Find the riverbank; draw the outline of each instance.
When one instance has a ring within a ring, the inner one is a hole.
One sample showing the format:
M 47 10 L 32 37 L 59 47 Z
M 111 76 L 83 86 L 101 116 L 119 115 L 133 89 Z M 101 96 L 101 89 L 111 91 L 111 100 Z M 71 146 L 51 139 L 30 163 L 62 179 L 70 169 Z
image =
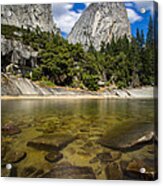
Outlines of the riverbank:
M 1 99 L 3 100 L 22 99 L 152 99 L 157 98 L 157 94 L 155 94 L 155 89 L 152 87 L 142 87 L 140 88 L 130 89 L 118 90 L 120 89 L 115 89 L 111 91 L 97 92 L 92 92 L 74 91 L 68 91 L 64 90 L 62 93 L 62 91 L 53 95 L 47 94 L 49 95 L 38 95 L 34 94 L 20 95 L 1 95 Z
M 40 99 L 38 100 L 45 99 L 152 99 L 155 97 L 122 97 L 111 95 L 109 96 L 108 94 L 107 96 L 101 95 L 74 95 L 76 96 L 72 95 L 67 95 L 45 96 L 33 96 L 29 95 L 27 96 L 23 95 L 21 96 L 1 96 L 1 99 L 4 100 L 13 100 L 18 99 L 16 100 L 23 99 Z
M 36 82 L 34 82 L 26 78 L 18 78 L 14 76 L 9 76 L 5 74 L 2 74 L 1 79 L 1 99 L 152 99 L 157 97 L 156 89 L 155 88 L 150 86 L 144 87 L 135 88 L 121 89 L 111 89 L 108 87 L 102 87 L 100 90 L 96 91 L 90 91 L 86 90 L 67 87 L 60 87 L 56 86 L 52 87 L 46 86 L 41 86 Z

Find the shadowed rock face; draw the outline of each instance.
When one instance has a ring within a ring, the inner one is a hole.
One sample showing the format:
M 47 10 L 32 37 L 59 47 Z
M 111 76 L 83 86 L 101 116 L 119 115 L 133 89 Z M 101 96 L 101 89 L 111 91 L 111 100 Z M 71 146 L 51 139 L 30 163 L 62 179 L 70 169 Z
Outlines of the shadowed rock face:
M 130 31 L 130 25 L 125 7 L 123 3 L 109 2 L 110 3 L 106 2 L 102 3 L 93 3 L 89 6 L 76 23 L 68 37 L 68 41 L 73 44 L 77 43 L 81 43 L 86 51 L 92 43 L 96 50 L 100 50 L 100 47 L 102 42 L 107 43 L 111 41 L 113 37 L 113 34 L 115 39 L 119 38 L 125 35 L 126 34 L 129 38 L 131 34 Z
M 56 26 L 53 21 L 52 16 L 52 9 L 50 4 L 39 4 L 41 5 L 35 4 L 28 5 L 30 4 L 26 5 L 2 5 L 1 16 L 1 23 L 4 24 L 9 25 L 13 25 L 20 28 L 22 27 L 25 28 L 29 28 L 32 30 L 38 27 L 43 31 L 54 32 L 54 33 L 58 32 L 58 29 L 56 29 Z
M 20 67 L 25 66 L 29 69 L 29 68 L 33 68 L 37 66 L 37 61 L 38 51 L 36 51 L 31 47 L 27 45 L 24 45 L 21 41 L 15 40 L 7 39 L 2 35 L 1 39 L 1 43 L 2 65 L 2 69 L 3 71 L 13 73 L 14 71 L 19 73 L 21 72 L 22 74 L 27 71 L 26 70 Z M 8 63 L 5 62 L 8 61 Z

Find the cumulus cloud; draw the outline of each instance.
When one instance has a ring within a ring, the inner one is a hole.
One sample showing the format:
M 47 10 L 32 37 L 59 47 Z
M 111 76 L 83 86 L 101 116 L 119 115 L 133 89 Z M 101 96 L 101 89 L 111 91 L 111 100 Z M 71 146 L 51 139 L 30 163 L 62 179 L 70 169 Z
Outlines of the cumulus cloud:
M 83 11 L 84 10 L 75 11 L 72 9 L 74 4 L 72 3 L 60 3 L 56 4 L 57 3 L 53 4 L 53 17 L 54 21 L 61 30 L 63 32 L 67 34 L 69 34 L 72 28 L 81 15 Z M 85 3 L 86 8 L 88 5 L 88 3 Z
M 130 23 L 134 23 L 135 22 L 140 21 L 144 18 L 142 17 L 136 13 L 137 12 L 130 8 L 125 9 L 127 10 L 127 12 Z
M 133 7 L 134 6 L 132 2 L 125 2 L 125 6 L 128 7 Z
M 133 8 L 131 9 L 138 11 L 139 13 L 141 9 L 144 8 L 147 10 L 145 11 L 149 11 L 153 12 L 153 2 L 151 1 L 139 1 L 135 2 L 126 2 L 125 5 L 127 8 Z
M 145 9 L 145 10 L 144 14 L 146 11 L 150 11 L 153 15 L 153 2 L 147 1 L 139 1 L 135 2 L 126 2 L 125 4 L 128 15 L 128 17 L 131 23 L 133 23 L 137 21 L 141 21 L 143 18 L 143 14 L 142 16 L 143 12 L 141 10 L 143 9 L 141 8 Z
M 153 13 L 153 2 L 151 1 L 152 2 L 148 1 L 142 1 L 144 2 L 140 1 L 138 1 L 134 3 L 135 6 L 138 11 L 142 10 L 141 9 L 141 8 L 145 8 L 147 12 L 148 11 L 152 11 L 150 12 Z
M 91 3 L 84 3 L 87 8 L 90 4 Z

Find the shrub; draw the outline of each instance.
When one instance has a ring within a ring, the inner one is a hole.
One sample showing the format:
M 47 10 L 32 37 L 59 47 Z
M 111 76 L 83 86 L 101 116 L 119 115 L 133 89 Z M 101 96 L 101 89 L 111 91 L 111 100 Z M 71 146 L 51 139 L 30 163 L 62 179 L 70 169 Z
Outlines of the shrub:
M 32 80 L 35 81 L 40 80 L 42 75 L 42 71 L 41 68 L 38 67 L 38 68 L 33 69 L 32 74 Z
M 97 91 L 99 88 L 98 83 L 99 77 L 97 75 L 93 75 L 85 74 L 83 76 L 83 82 L 86 87 L 90 90 L 93 91 Z

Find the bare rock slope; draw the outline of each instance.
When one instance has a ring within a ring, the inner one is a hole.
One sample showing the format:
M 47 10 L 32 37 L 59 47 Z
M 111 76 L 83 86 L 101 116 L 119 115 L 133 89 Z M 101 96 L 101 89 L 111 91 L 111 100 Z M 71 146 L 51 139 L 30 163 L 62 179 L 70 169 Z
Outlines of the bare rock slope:
M 72 30 L 68 37 L 68 41 L 73 44 L 77 43 L 81 43 L 86 51 L 92 43 L 96 50 L 100 50 L 100 47 L 102 42 L 107 43 L 111 41 L 113 37 L 113 35 L 115 39 L 119 38 L 125 35 L 126 33 L 127 37 L 131 36 L 130 28 L 130 24 L 128 19 L 127 14 L 125 7 L 123 3 L 117 3 L 105 2 L 101 3 L 93 3 L 89 5 L 89 6 L 84 12 L 76 23 L 72 29 Z
M 1 23 L 7 25 L 13 25 L 20 28 L 22 27 L 25 28 L 30 28 L 31 30 L 37 28 L 37 26 L 42 30 L 40 31 L 52 32 L 52 30 L 55 34 L 58 30 L 56 27 L 56 26 L 53 21 L 52 14 L 52 9 L 50 4 L 38 4 L 40 5 L 34 4 L 28 4 L 24 5 L 2 5 L 1 12 Z

